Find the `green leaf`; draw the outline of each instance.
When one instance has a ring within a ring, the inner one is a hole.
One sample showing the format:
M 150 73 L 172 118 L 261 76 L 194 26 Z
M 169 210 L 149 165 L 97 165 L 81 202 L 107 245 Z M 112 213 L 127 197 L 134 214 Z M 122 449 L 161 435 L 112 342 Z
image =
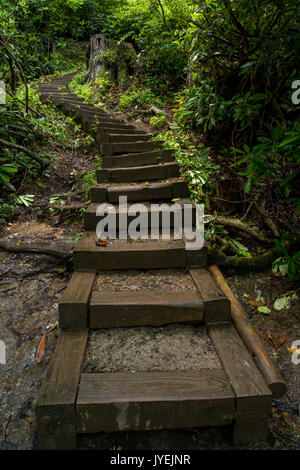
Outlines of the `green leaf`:
M 271 313 L 271 310 L 267 307 L 263 306 L 259 306 L 258 309 L 259 312 L 264 314 L 267 315 Z

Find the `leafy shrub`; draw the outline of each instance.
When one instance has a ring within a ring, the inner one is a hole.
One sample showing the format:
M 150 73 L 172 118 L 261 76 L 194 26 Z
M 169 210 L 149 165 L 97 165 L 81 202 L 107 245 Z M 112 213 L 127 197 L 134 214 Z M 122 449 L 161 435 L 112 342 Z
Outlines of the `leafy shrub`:
M 125 110 L 133 106 L 142 106 L 155 104 L 162 105 L 162 101 L 158 98 L 155 95 L 149 88 L 139 88 L 141 89 L 132 88 L 127 91 L 120 96 L 120 100 L 119 105 L 122 110 Z
M 163 127 L 166 123 L 166 116 L 163 114 L 162 114 L 158 116 L 152 116 L 150 120 L 150 125 L 151 125 L 155 128 L 159 128 Z

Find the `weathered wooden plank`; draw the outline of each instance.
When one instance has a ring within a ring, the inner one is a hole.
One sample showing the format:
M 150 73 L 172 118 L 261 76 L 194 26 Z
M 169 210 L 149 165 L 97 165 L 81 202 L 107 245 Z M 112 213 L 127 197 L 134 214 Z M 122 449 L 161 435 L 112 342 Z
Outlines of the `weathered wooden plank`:
M 110 155 L 123 153 L 140 152 L 151 151 L 160 147 L 163 142 L 157 141 L 149 141 L 147 142 L 130 142 L 108 143 L 100 144 L 100 150 L 102 155 Z
M 107 189 L 107 200 L 112 203 L 119 202 L 119 196 L 127 196 L 129 202 L 135 201 L 139 201 L 172 199 L 173 195 L 173 188 L 172 183 L 161 182 L 159 183 L 155 183 L 135 185 L 129 185 L 109 186 Z M 92 199 L 93 202 L 98 202 L 94 200 L 96 199 Z M 93 188 L 91 193 L 93 195 Z
M 149 141 L 148 140 L 152 137 L 151 134 L 130 134 L 132 133 L 124 134 L 120 134 L 116 133 L 114 134 L 110 134 L 110 139 L 109 139 L 111 143 L 126 142 Z
M 231 323 L 221 325 L 211 325 L 208 330 L 213 344 L 217 352 L 236 396 L 236 415 L 235 424 L 238 425 L 255 423 L 258 421 L 263 422 L 267 422 L 271 412 L 271 408 L 272 394 L 265 381 L 262 375 L 257 368 L 244 344 Z
M 130 154 L 109 156 L 102 156 L 102 164 L 103 168 L 125 168 L 137 166 L 148 165 L 160 163 L 165 163 L 170 162 L 174 160 L 174 154 L 173 150 L 156 150 L 148 152 L 143 152 Z
M 88 373 L 82 375 L 77 402 L 77 429 L 79 433 L 86 433 L 104 431 L 109 432 L 113 431 L 182 428 L 190 427 L 227 425 L 232 423 L 234 411 L 234 396 L 224 371 L 219 369 L 199 371 L 154 372 L 138 373 L 108 373 L 102 374 Z
M 173 229 L 174 224 L 182 226 L 183 216 L 183 210 L 184 204 L 192 204 L 188 198 L 178 200 L 176 203 L 176 209 L 170 211 L 168 208 L 173 206 L 173 202 L 156 203 L 144 202 L 142 207 L 140 208 L 140 212 L 147 222 L 149 230 L 155 227 L 169 226 Z M 95 230 L 98 222 L 106 216 L 105 212 L 103 216 L 97 216 L 97 209 L 99 205 L 98 203 L 91 203 L 85 212 L 84 219 L 84 224 L 85 230 Z M 116 219 L 116 229 L 119 230 L 120 212 L 124 215 L 124 209 L 120 211 L 120 205 L 115 205 Z M 136 218 L 136 212 L 132 213 L 127 209 L 126 215 L 127 217 L 127 226 Z M 192 210 L 192 221 L 195 225 L 196 213 L 196 209 L 194 204 Z M 110 203 L 107 203 L 106 207 L 110 207 Z
M 203 319 L 203 303 L 201 298 L 197 292 L 174 292 L 170 293 L 162 292 L 124 292 L 104 291 L 102 292 L 94 292 L 91 297 L 90 306 L 89 324 L 90 328 L 110 328 L 149 325 L 154 326 L 164 325 L 173 323 L 190 322 L 202 323 Z
M 96 236 L 94 232 L 86 231 L 84 235 L 79 240 L 74 250 L 74 269 L 78 271 L 95 271 L 113 269 L 142 269 L 182 267 L 186 265 L 184 244 L 182 240 L 144 241 L 141 240 L 133 243 L 121 240 L 109 240 L 105 247 L 100 247 L 96 246 Z
M 95 273 L 91 272 L 87 273 L 74 272 L 70 281 L 63 295 L 59 304 L 59 324 L 61 328 L 86 328 L 88 325 L 88 316 L 89 300 L 95 277 Z
M 169 163 L 149 165 L 147 166 L 139 166 L 127 168 L 117 168 L 97 170 L 97 179 L 98 183 L 109 182 L 136 182 L 148 180 L 163 179 L 171 177 L 179 177 L 179 165 L 175 162 L 169 162 Z
M 56 348 L 52 359 L 47 370 L 46 377 L 41 389 L 39 397 L 36 404 L 36 414 L 38 426 L 38 432 L 40 448 L 68 449 L 72 449 L 76 448 L 76 414 L 75 405 L 82 364 L 88 336 L 88 329 L 82 330 L 63 330 L 60 334 Z
M 204 313 L 205 323 L 208 325 L 216 323 L 227 323 L 231 321 L 230 302 L 218 287 L 209 272 L 205 269 L 194 269 L 190 269 L 190 273 L 199 291 L 204 303 Z

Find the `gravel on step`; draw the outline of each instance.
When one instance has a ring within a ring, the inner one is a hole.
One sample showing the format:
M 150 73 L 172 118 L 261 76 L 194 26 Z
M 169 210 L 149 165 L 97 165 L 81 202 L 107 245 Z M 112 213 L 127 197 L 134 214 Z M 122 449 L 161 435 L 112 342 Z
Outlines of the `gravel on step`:
M 153 270 L 141 271 L 137 270 L 127 271 L 105 271 L 101 272 L 97 275 L 93 290 L 95 292 L 106 290 L 125 291 L 135 292 L 145 290 L 162 290 L 170 292 L 177 292 L 189 290 L 192 291 L 196 291 L 197 289 L 189 273 L 182 269 L 165 269 L 163 270 Z

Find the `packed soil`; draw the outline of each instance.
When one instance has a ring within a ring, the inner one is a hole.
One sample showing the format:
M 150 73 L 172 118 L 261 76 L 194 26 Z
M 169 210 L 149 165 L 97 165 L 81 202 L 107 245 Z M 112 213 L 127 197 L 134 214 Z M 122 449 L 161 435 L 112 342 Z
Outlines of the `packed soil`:
M 219 360 L 204 327 L 196 327 L 184 325 L 170 325 L 162 327 L 117 328 L 106 330 L 97 330 L 91 332 L 85 363 L 84 370 L 94 372 L 133 372 L 211 369 L 222 368 Z
M 145 290 L 150 291 L 164 291 L 175 292 L 197 290 L 193 280 L 188 272 L 183 269 L 164 269 L 162 270 L 149 270 L 145 271 L 133 270 L 125 272 L 123 271 L 104 271 L 99 273 L 96 277 L 93 289 L 94 292 L 106 290 L 136 292 Z

